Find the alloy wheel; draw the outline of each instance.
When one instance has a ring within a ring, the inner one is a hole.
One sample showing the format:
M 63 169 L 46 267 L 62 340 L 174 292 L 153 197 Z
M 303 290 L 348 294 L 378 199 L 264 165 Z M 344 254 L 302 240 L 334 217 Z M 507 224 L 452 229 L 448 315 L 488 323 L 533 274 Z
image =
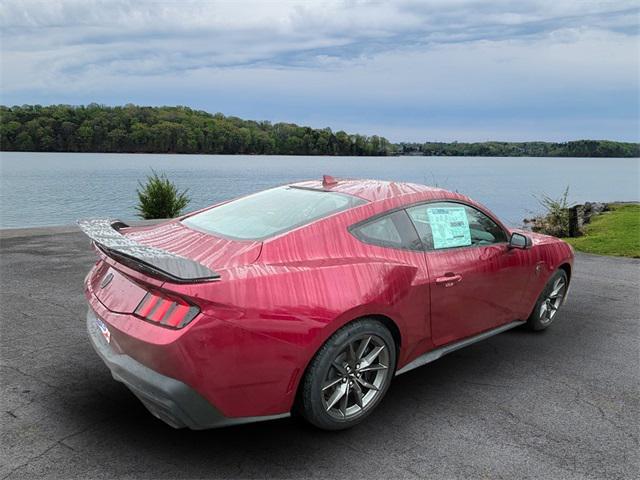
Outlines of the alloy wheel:
M 542 325 L 547 325 L 551 323 L 557 311 L 562 303 L 566 290 L 566 282 L 563 277 L 559 277 L 554 283 L 549 293 L 540 306 L 539 317 Z
M 322 398 L 324 407 L 327 413 L 338 420 L 349 420 L 360 415 L 376 401 L 389 377 L 389 350 L 382 338 L 372 334 L 366 334 L 352 340 L 340 351 L 331 364 L 322 388 Z

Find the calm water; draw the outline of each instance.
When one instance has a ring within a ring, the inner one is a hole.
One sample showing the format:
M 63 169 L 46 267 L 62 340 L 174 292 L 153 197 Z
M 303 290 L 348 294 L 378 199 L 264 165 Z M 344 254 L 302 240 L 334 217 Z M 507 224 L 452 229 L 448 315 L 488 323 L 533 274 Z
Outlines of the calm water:
M 302 179 L 319 178 L 325 173 L 340 177 L 376 178 L 436 185 L 464 193 L 483 203 L 510 225 L 519 225 L 525 216 L 540 209 L 533 195 L 543 193 L 558 197 L 566 186 L 570 185 L 570 199 L 575 202 L 594 201 L 640 200 L 640 160 L 634 159 L 451 157 L 329 157 L 161 155 L 34 153 L 1 153 L 0 160 L 0 228 L 73 224 L 79 218 L 112 216 L 125 220 L 135 219 L 136 189 L 138 180 L 143 180 L 152 168 L 167 175 L 182 188 L 188 188 L 192 201 L 189 208 L 196 209 L 218 201 L 273 186 Z

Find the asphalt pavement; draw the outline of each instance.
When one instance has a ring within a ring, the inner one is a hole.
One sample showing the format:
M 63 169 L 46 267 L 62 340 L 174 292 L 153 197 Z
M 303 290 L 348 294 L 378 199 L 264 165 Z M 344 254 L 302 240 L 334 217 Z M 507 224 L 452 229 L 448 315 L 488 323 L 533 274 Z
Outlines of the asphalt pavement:
M 639 478 L 640 346 L 640 261 L 578 254 L 569 299 L 550 329 L 538 334 L 519 328 L 496 336 L 396 378 L 385 400 L 365 423 L 347 432 L 322 432 L 292 419 L 207 431 L 174 430 L 152 417 L 130 392 L 112 379 L 86 338 L 82 280 L 95 258 L 86 237 L 72 230 L 0 232 L 0 447 L 0 479 L 43 478 L 326 478 L 608 478 Z

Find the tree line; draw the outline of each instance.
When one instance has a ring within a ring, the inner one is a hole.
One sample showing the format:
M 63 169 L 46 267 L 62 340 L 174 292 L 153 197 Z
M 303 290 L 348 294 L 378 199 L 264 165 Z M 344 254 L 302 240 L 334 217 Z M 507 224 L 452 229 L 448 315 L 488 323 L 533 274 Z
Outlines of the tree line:
M 95 104 L 84 106 L 54 105 L 49 106 L 27 105 L 10 107 L 0 106 L 0 150 L 9 151 L 141 153 L 260 154 L 295 155 L 333 155 L 376 156 L 399 155 L 454 156 L 640 157 L 640 144 L 599 140 L 581 140 L 562 143 L 544 142 L 511 142 L 451 143 L 437 142 L 392 144 L 385 137 L 350 134 L 343 131 L 333 132 L 330 128 L 318 129 L 294 124 L 246 120 L 218 113 L 213 114 L 185 107 L 147 107 L 132 105 L 112 107 Z
M 402 155 L 451 156 L 499 156 L 518 157 L 522 156 L 533 157 L 640 157 L 640 144 L 636 143 L 601 140 L 578 140 L 560 143 L 550 142 L 495 142 L 461 143 L 456 142 L 448 143 L 433 142 L 421 143 L 401 143 L 396 145 L 396 153 Z
M 384 137 L 349 134 L 343 131 L 333 132 L 330 128 L 318 129 L 285 123 L 245 120 L 219 113 L 213 114 L 184 107 L 146 107 L 131 105 L 113 107 L 92 104 L 85 106 L 54 105 L 50 106 L 30 105 L 10 107 L 0 106 L 0 149 L 8 151 L 151 153 L 256 154 L 305 155 L 363 155 L 378 156 L 392 154 L 392 146 Z

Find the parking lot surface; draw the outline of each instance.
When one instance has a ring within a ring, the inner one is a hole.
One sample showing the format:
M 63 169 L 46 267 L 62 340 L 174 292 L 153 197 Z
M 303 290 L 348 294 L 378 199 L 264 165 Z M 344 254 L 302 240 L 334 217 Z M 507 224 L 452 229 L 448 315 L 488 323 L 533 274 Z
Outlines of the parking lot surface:
M 518 328 L 454 353 L 428 365 L 396 378 L 387 396 L 372 417 L 355 429 L 341 432 L 321 432 L 292 419 L 207 431 L 174 430 L 154 418 L 124 386 L 114 381 L 87 341 L 82 280 L 95 258 L 87 239 L 79 233 L 49 233 L 43 229 L 0 235 L 0 306 L 1 438 L 0 478 L 265 478 L 639 478 L 640 367 L 639 362 L 640 261 L 578 254 L 569 299 L 552 327 L 541 334 Z

